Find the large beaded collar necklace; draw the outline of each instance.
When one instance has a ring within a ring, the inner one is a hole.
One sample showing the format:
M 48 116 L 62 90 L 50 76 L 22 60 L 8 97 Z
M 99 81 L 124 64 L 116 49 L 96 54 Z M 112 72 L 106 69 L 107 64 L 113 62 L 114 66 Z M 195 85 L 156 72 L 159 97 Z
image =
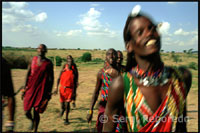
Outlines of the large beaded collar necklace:
M 132 68 L 130 72 L 133 75 L 137 78 L 139 79 L 139 83 L 144 85 L 145 86 L 162 86 L 168 82 L 170 76 L 169 69 L 169 68 L 164 66 L 163 64 L 162 67 L 155 72 L 151 72 L 147 71 L 149 70 L 145 71 L 141 69 L 140 70 L 138 64 L 137 66 Z

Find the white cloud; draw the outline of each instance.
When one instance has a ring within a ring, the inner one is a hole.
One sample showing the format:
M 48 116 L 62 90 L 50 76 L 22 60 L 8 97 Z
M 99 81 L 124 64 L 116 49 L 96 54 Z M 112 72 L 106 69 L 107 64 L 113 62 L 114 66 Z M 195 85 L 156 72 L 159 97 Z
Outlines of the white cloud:
M 59 37 L 64 36 L 74 36 L 78 35 L 83 31 L 81 30 L 71 30 L 67 32 L 54 31 L 54 33 L 57 34 L 55 35 Z
M 166 2 L 169 4 L 176 4 L 178 2 Z
M 47 14 L 44 12 L 35 15 L 31 10 L 25 9 L 28 7 L 28 3 L 24 2 L 3 2 L 2 11 L 2 20 L 3 24 L 10 24 L 14 25 L 19 24 L 17 25 L 21 24 L 24 25 L 26 23 L 31 21 L 42 22 L 47 19 Z
M 188 41 L 188 45 L 198 45 L 198 35 L 194 35 L 196 36 L 192 37 L 192 39 Z
M 46 20 L 47 18 L 47 14 L 44 12 L 41 13 L 35 16 L 35 21 L 38 22 L 42 22 Z
M 24 8 L 28 6 L 28 3 L 24 2 L 8 2 L 12 8 L 17 9 L 19 9 Z
M 3 24 L 8 24 L 12 23 L 16 21 L 16 17 L 12 15 L 7 14 L 3 14 L 2 19 Z
M 183 36 L 189 35 L 189 32 L 184 31 L 182 28 L 179 29 L 174 32 L 175 35 L 185 35 Z
M 100 5 L 100 4 L 93 3 L 89 6 L 96 7 Z
M 87 35 L 92 35 L 96 36 L 103 35 L 110 37 L 112 37 L 116 35 L 116 33 L 115 32 L 110 30 L 109 28 L 108 30 L 109 25 L 110 24 L 106 23 L 105 22 L 104 27 L 99 20 L 100 15 L 101 17 L 101 12 L 97 10 L 94 9 L 96 8 L 90 8 L 88 12 L 80 16 L 81 17 L 80 21 L 76 22 L 79 24 L 83 26 L 83 28 L 87 33 Z
M 198 30 L 194 30 L 196 31 L 191 31 L 192 36 L 193 35 L 197 35 L 198 37 Z
M 21 32 L 19 31 L 28 32 L 35 32 L 33 31 L 37 29 L 37 27 L 35 27 L 29 24 L 25 25 L 17 25 L 10 30 L 13 32 Z
M 101 12 L 98 11 L 93 8 L 90 8 L 90 9 L 86 14 L 82 15 L 82 18 L 78 23 L 82 25 L 84 27 L 82 28 L 88 31 L 94 31 L 98 30 L 101 26 L 101 25 L 98 19 L 100 17 L 101 13 Z
M 71 30 L 67 32 L 66 35 L 68 36 L 77 35 L 77 34 L 82 32 L 82 30 Z
M 161 34 L 169 34 L 169 32 L 168 32 L 170 28 L 170 23 L 168 22 L 162 22 L 162 24 L 160 28 L 158 29 Z

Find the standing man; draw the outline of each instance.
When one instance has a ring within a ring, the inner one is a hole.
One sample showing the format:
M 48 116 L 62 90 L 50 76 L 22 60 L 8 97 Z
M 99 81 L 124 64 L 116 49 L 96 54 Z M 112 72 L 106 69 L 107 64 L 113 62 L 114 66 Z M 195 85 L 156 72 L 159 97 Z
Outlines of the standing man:
M 34 132 L 37 132 L 38 126 L 40 121 L 40 117 L 39 113 L 43 113 L 45 110 L 47 106 L 48 102 L 51 98 L 51 93 L 54 80 L 54 78 L 53 65 L 51 61 L 45 57 L 46 52 L 47 54 L 47 49 L 46 45 L 42 44 L 40 44 L 37 49 L 38 55 L 33 57 L 30 64 L 29 63 L 28 70 L 25 84 L 25 88 L 22 95 L 22 99 L 24 100 L 24 109 L 26 116 L 30 121 L 31 119 L 31 124 L 30 129 L 33 130 L 34 128 Z M 31 111 L 32 107 L 34 110 L 34 116 L 32 116 Z
M 2 105 L 6 104 L 5 103 L 5 101 L 6 99 L 8 104 L 7 107 L 8 105 L 8 110 L 9 114 L 8 121 L 6 121 L 5 127 L 6 125 L 6 130 L 10 132 L 13 132 L 14 128 L 14 123 L 15 125 L 14 121 L 15 111 L 15 102 L 14 91 L 12 79 L 10 67 L 7 61 L 2 57 L 2 66 L 1 73 L 2 71 L 1 87 L 2 101 Z M 2 109 L 2 110 L 4 109 L 4 105 Z M 3 115 L 3 112 L 2 113 Z
M 117 52 L 117 67 L 120 72 L 121 73 L 125 72 L 125 67 L 126 66 L 122 65 L 123 59 L 123 54 L 119 49 Z
M 74 95 L 75 91 L 74 87 L 75 87 L 77 83 L 75 79 L 76 74 L 75 73 L 74 67 L 72 63 L 73 63 L 72 57 L 73 56 L 69 55 L 67 57 L 67 63 L 63 65 L 63 67 L 58 78 L 57 82 L 57 86 L 55 91 L 53 92 L 56 94 L 57 94 L 59 85 L 60 84 L 60 96 L 61 108 L 61 112 L 60 114 L 61 118 L 63 114 L 66 109 L 66 118 L 64 122 L 65 125 L 67 125 L 69 124 L 69 120 L 68 118 L 70 110 L 70 103 L 72 100 L 72 96 Z
M 101 92 L 101 100 L 99 104 L 99 113 L 97 119 L 96 125 L 97 129 L 98 132 L 102 132 L 103 123 L 102 122 L 100 119 L 104 113 L 106 104 L 107 102 L 108 95 L 108 91 L 110 84 L 111 83 L 113 78 L 117 77 L 119 74 L 119 73 L 116 66 L 117 53 L 114 49 L 110 48 L 106 53 L 106 58 L 104 68 L 100 69 L 97 75 L 96 87 L 93 94 L 90 107 L 90 110 L 88 111 L 87 118 L 88 123 L 91 122 L 93 114 L 93 109 L 96 102 L 98 98 L 100 90 Z

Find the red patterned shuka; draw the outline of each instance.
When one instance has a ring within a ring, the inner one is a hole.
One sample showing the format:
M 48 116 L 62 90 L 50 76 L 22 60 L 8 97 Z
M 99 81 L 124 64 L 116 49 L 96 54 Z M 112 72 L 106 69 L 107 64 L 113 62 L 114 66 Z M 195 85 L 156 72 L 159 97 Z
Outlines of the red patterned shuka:
M 181 74 L 177 70 L 173 70 L 171 75 L 169 88 L 165 98 L 155 113 L 152 112 L 145 99 L 139 87 L 138 88 L 134 82 L 133 75 L 129 72 L 124 73 L 123 77 L 124 77 L 125 88 L 124 89 L 124 105 L 126 114 L 128 131 L 131 132 L 175 132 L 178 117 L 182 115 L 185 104 L 186 98 L 186 93 L 184 81 L 183 83 L 181 79 Z
M 98 132 L 102 132 L 103 124 L 102 122 L 101 124 L 100 117 L 104 114 L 107 101 L 108 95 L 108 91 L 110 84 L 112 81 L 111 75 L 110 77 L 105 71 L 105 69 L 102 69 L 102 73 L 101 77 L 102 81 L 101 90 L 101 102 L 105 104 L 101 105 L 100 103 L 98 116 L 97 118 L 97 122 L 96 124 Z M 125 122 L 121 122 L 120 120 L 120 116 L 121 117 L 125 116 L 121 113 L 123 112 L 120 112 L 118 120 L 115 131 L 116 132 L 126 131 L 126 127 Z
M 105 72 L 105 69 L 102 69 L 102 80 L 101 91 L 102 101 L 107 101 L 108 94 L 108 90 L 111 82 L 112 82 L 112 78 Z

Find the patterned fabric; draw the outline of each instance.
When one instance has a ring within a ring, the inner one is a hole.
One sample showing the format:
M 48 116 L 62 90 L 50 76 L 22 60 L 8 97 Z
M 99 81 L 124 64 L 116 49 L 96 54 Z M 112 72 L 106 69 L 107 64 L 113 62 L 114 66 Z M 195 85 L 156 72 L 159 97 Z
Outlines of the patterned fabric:
M 183 112 L 186 96 L 186 91 L 184 90 L 185 86 L 181 80 L 181 76 L 178 71 L 173 71 L 171 75 L 169 88 L 165 98 L 155 113 L 152 112 L 139 88 L 140 87 L 137 87 L 132 76 L 130 72 L 124 73 L 123 78 L 124 76 L 124 83 L 125 87 L 124 92 L 124 104 L 126 112 L 127 122 L 128 131 L 131 132 L 154 132 L 152 131 L 159 132 L 171 132 L 175 131 L 178 116 L 180 116 Z
M 102 101 L 107 101 L 108 93 L 108 89 L 112 80 L 112 79 L 106 72 L 105 74 L 105 69 L 102 69 L 102 83 L 101 87 L 102 85 L 101 90 Z
M 115 132 L 127 132 L 127 128 L 125 118 L 125 114 L 124 109 L 122 112 L 121 110 L 119 116 L 116 127 Z
M 99 110 L 97 120 L 96 125 L 98 132 L 102 132 L 103 123 L 101 123 L 99 117 L 104 114 L 107 101 L 108 94 L 108 90 L 111 82 L 112 82 L 112 78 L 106 73 L 104 67 L 102 70 L 102 75 L 101 79 L 102 77 L 101 93 L 102 99 L 101 97 L 101 102 L 105 104 L 99 106 Z M 126 131 L 126 127 L 125 123 L 123 123 L 119 121 L 118 120 L 116 128 L 116 132 Z M 123 115 L 121 112 L 118 119 L 119 120 L 122 115 L 123 117 Z

